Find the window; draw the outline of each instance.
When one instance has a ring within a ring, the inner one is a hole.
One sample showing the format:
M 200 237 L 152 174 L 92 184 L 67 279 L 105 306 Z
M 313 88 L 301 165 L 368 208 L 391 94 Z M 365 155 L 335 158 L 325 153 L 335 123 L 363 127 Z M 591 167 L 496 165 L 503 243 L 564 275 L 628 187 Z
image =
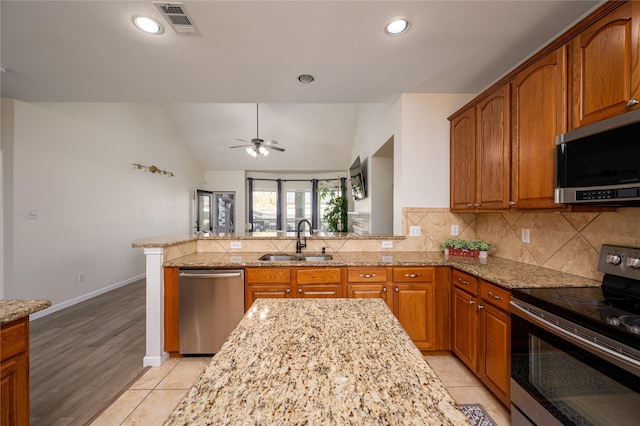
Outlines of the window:
M 248 190 L 249 220 L 252 225 L 251 232 L 270 232 L 280 230 L 291 232 L 295 231 L 299 222 L 304 219 L 309 220 L 314 229 L 327 230 L 327 224 L 323 217 L 327 206 L 327 200 L 323 200 L 318 196 L 317 189 L 318 180 L 293 180 L 248 178 Z M 340 193 L 339 184 L 344 186 L 346 178 L 340 178 L 340 182 L 336 184 L 336 193 Z M 339 182 L 334 179 L 329 180 Z

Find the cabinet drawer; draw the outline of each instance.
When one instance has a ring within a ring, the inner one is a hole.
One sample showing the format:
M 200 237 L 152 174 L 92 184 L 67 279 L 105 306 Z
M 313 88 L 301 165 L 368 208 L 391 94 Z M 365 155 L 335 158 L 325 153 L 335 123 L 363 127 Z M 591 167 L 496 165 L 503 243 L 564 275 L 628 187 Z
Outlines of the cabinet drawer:
M 348 282 L 373 283 L 387 282 L 387 269 L 383 267 L 349 267 L 347 273 L 347 278 Z
M 295 269 L 296 278 L 298 284 L 320 284 L 341 283 L 341 272 L 340 268 L 321 268 L 316 269 Z
M 393 267 L 393 282 L 396 283 L 423 282 L 432 282 L 434 275 L 434 268 L 430 267 Z
M 3 324 L 2 325 L 0 333 L 0 359 L 4 361 L 18 354 L 27 350 L 28 328 L 28 316 L 20 319 Z
M 480 295 L 482 299 L 500 309 L 504 310 L 505 312 L 509 312 L 510 293 L 508 290 L 501 288 L 480 279 Z
M 290 284 L 290 268 L 247 268 L 245 271 L 245 279 L 246 283 L 267 283 Z
M 452 269 L 452 285 L 456 286 L 473 295 L 478 295 L 477 282 L 477 278 L 472 275 L 462 272 L 456 269 Z

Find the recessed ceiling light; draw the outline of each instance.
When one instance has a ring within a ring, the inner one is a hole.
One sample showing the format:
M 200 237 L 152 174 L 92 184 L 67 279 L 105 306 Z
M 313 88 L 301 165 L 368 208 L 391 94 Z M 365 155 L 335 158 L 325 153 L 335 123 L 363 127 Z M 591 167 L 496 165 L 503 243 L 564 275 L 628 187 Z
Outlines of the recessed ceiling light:
M 136 27 L 145 32 L 151 34 L 159 34 L 163 31 L 161 26 L 153 19 L 141 16 L 133 17 L 133 22 L 136 26 Z
M 404 18 L 397 18 L 390 22 L 385 28 L 385 32 L 390 35 L 398 35 L 406 32 L 409 28 L 410 24 L 408 19 Z
M 308 74 L 302 74 L 298 76 L 298 80 L 303 83 L 310 83 L 314 81 L 314 77 L 312 75 Z

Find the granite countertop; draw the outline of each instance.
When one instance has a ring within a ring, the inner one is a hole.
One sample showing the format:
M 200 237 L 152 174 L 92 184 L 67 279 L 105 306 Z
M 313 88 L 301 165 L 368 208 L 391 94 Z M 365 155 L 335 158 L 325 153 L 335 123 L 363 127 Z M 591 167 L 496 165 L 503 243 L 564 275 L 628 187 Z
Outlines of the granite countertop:
M 51 302 L 48 300 L 4 300 L 0 300 L 0 323 L 4 324 L 43 310 L 51 306 Z
M 207 233 L 200 234 L 160 236 L 143 238 L 137 239 L 132 243 L 132 247 L 141 248 L 164 247 L 191 241 L 204 240 L 267 240 L 296 239 L 298 233 L 286 231 L 275 231 L 271 232 L 260 232 L 240 234 L 230 233 L 211 234 Z M 374 235 L 372 234 L 362 235 L 351 233 L 319 232 L 314 231 L 314 234 L 304 233 L 304 237 L 309 240 L 318 239 L 359 240 L 402 240 L 406 237 L 393 235 Z
M 217 424 L 302 424 L 343 425 L 470 424 L 382 299 L 257 299 L 206 369 L 166 421 L 166 425 Z
M 226 268 L 311 266 L 315 267 L 346 266 L 450 266 L 509 289 L 518 288 L 561 287 L 599 287 L 602 282 L 541 267 L 490 256 L 486 261 L 476 259 L 449 257 L 439 252 L 341 252 L 331 253 L 333 259 L 329 261 L 311 262 L 307 261 L 277 262 L 261 261 L 257 259 L 265 253 L 236 252 L 238 253 L 208 252 L 193 253 L 176 259 L 164 262 L 164 267 L 193 268 Z

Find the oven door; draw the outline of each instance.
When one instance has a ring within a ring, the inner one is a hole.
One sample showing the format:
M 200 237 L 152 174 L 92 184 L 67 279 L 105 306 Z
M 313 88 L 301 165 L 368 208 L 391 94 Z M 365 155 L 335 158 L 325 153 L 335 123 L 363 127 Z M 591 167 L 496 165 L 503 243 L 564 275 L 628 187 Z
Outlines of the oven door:
M 546 312 L 545 317 L 552 317 L 549 325 L 546 320 L 523 309 L 527 304 L 514 299 L 512 303 L 512 348 L 511 379 L 512 425 L 526 424 L 549 425 L 555 424 L 572 425 L 637 425 L 640 418 L 640 361 L 626 356 L 623 351 L 616 356 L 618 349 L 610 347 L 591 347 L 590 337 L 582 338 L 583 331 L 570 326 L 558 325 L 558 321 Z

